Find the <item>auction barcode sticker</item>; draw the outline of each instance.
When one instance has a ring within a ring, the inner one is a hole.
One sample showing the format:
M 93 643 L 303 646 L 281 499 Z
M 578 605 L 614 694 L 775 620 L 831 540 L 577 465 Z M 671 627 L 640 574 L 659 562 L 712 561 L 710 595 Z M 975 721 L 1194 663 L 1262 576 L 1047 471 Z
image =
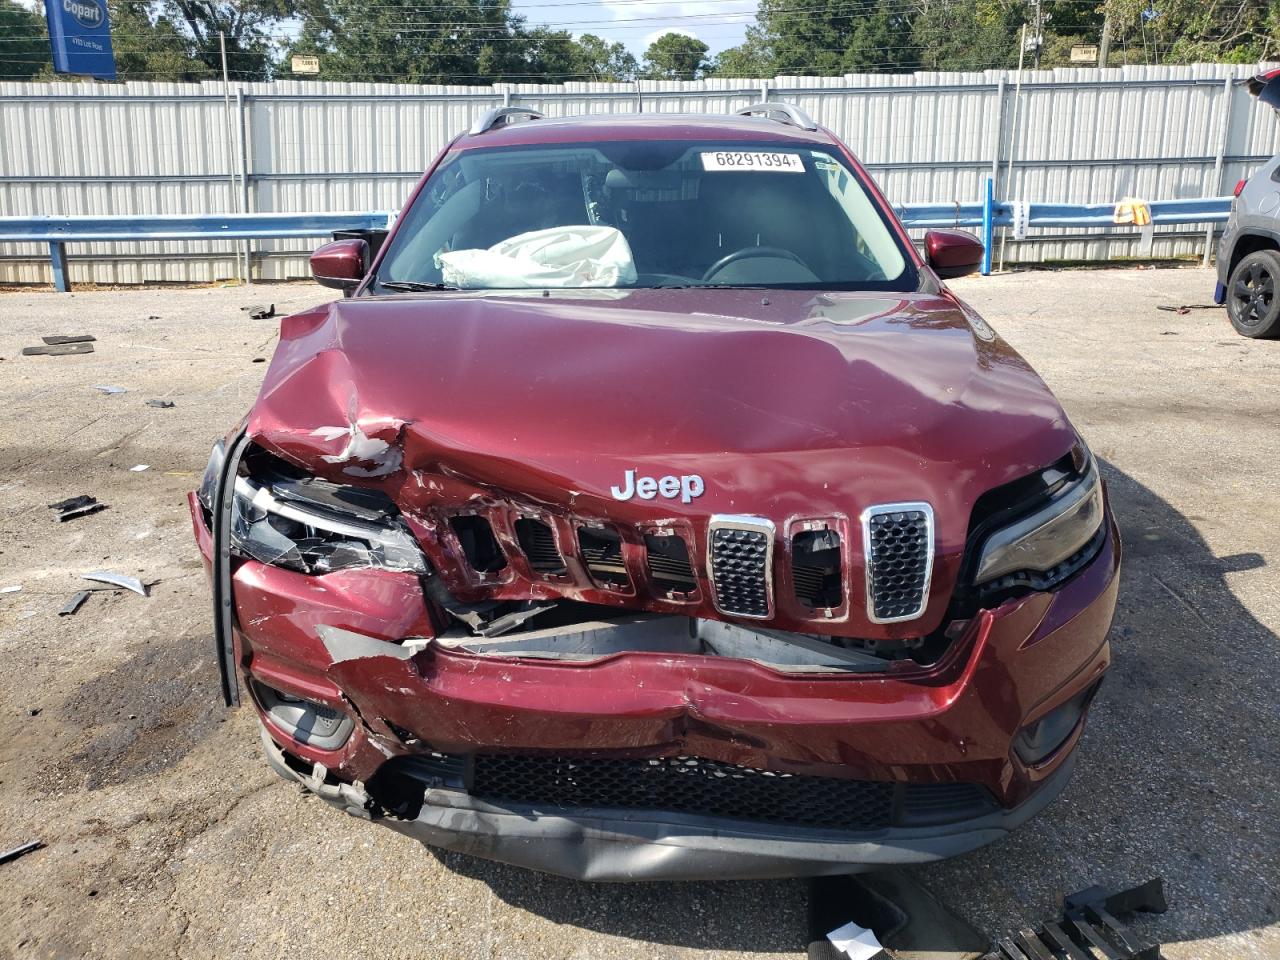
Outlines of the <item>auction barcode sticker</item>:
M 700 153 L 704 171 L 737 171 L 742 170 L 772 172 L 787 172 L 804 173 L 804 163 L 800 156 L 794 153 L 743 151 L 717 151 Z

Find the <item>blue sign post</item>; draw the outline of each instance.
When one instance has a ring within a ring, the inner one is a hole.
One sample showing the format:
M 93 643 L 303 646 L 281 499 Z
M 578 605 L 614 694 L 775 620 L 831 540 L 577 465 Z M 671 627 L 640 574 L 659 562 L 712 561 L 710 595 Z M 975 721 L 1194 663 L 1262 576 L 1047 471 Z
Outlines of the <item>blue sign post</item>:
M 105 0 L 44 0 L 55 72 L 93 77 L 106 80 L 115 80 L 116 72 Z

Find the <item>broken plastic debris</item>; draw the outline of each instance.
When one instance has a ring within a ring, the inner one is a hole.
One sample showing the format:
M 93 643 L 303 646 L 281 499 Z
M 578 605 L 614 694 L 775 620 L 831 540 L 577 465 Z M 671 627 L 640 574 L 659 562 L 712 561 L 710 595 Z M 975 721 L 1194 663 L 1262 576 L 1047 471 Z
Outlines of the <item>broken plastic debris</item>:
M 107 505 L 98 501 L 93 496 L 82 495 L 49 504 L 48 508 L 58 511 L 58 522 L 64 522 L 82 516 L 86 516 L 106 509 Z
M 149 469 L 149 464 L 138 464 L 130 468 L 130 472 L 141 472 L 145 471 Z
M 274 304 L 258 304 L 239 308 L 244 312 L 248 312 L 250 319 L 264 319 L 276 316 Z
M 838 955 L 826 934 L 834 928 L 841 928 L 850 921 L 876 932 L 882 948 L 889 956 L 903 960 L 956 960 L 979 957 L 991 948 L 991 938 L 970 925 L 940 901 L 927 889 L 903 870 L 887 869 L 861 874 L 817 878 L 810 883 L 808 929 L 808 956 L 830 958 Z
M 86 354 L 94 352 L 94 348 L 91 342 L 75 342 L 25 347 L 21 351 L 24 356 L 46 355 L 51 356 Z
M 525 610 L 509 613 L 489 621 L 482 627 L 475 628 L 477 633 L 484 637 L 496 637 L 508 632 L 528 620 L 555 607 L 556 603 L 546 603 L 548 604 L 537 605 Z
M 43 342 L 48 345 L 59 345 L 76 343 L 91 342 L 97 339 L 91 335 L 50 335 L 42 337 Z
M 85 495 L 81 495 L 52 503 L 47 505 L 49 509 L 61 510 L 65 510 L 95 502 L 95 498 Z
M 1155 877 L 1137 886 L 1110 893 L 1099 885 L 1093 885 L 1063 898 L 1063 919 L 1079 919 L 1085 916 L 1089 907 L 1101 908 L 1112 914 L 1124 914 L 1137 912 L 1166 913 L 1168 908 L 1161 877 Z
M 75 614 L 83 603 L 89 598 L 90 591 L 86 590 L 82 590 L 73 595 L 65 605 L 59 611 L 59 616 L 70 616 Z
M 20 585 L 12 585 L 0 588 L 0 594 L 16 593 L 22 590 L 22 586 Z
M 118 394 L 122 394 L 126 392 L 126 388 L 112 385 L 94 385 L 94 389 L 107 394 L 113 395 Z
M 1097 885 L 1064 897 L 1062 917 L 1059 922 L 1045 922 L 1036 929 L 1023 928 L 1015 936 L 999 940 L 991 951 L 983 955 L 982 960 L 1023 960 L 1028 957 L 1088 957 L 1105 956 L 1111 960 L 1159 960 L 1161 953 L 1159 944 L 1149 941 L 1117 919 L 1117 915 L 1138 912 L 1164 913 L 1168 908 L 1163 889 L 1162 879 L 1157 877 L 1137 887 L 1111 893 Z
M 34 840 L 12 849 L 0 853 L 0 864 L 6 863 L 39 849 L 44 846 L 43 842 L 39 840 Z
M 1157 305 L 1157 309 L 1163 311 L 1172 312 L 1181 315 L 1189 314 L 1192 310 L 1213 309 L 1220 309 L 1222 305 L 1214 304 L 1187 304 L 1183 305 Z
M 873 931 L 851 922 L 827 934 L 827 938 L 835 949 L 843 954 L 851 960 L 869 960 L 881 953 L 882 948 Z
M 95 571 L 81 575 L 81 579 L 105 583 L 133 591 L 143 597 L 147 596 L 146 588 L 137 578 L 108 571 Z
M 175 405 L 173 401 L 165 399 L 150 399 L 146 401 L 146 405 L 157 408 L 164 409 L 173 408 Z

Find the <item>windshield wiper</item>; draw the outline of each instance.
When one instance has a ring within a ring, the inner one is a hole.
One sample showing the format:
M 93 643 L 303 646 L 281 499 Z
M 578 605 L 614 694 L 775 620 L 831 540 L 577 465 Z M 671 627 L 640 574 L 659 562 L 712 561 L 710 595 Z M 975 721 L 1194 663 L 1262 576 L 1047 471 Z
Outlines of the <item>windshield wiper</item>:
M 461 289 L 456 286 L 442 283 L 417 281 L 383 281 L 379 280 L 378 285 L 384 288 L 396 291 L 414 292 L 427 291 L 454 290 Z

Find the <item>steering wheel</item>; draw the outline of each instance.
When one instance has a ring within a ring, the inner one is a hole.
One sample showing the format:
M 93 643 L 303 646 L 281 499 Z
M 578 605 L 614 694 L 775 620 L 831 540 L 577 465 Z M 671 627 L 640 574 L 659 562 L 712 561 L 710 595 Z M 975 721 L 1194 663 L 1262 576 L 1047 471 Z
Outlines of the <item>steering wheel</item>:
M 751 246 L 742 248 L 727 255 L 716 261 L 707 268 L 702 276 L 702 281 L 708 281 L 727 266 L 740 260 L 763 257 L 768 257 L 793 261 L 812 273 L 812 271 L 802 259 L 791 251 L 776 247 L 766 246 Z

